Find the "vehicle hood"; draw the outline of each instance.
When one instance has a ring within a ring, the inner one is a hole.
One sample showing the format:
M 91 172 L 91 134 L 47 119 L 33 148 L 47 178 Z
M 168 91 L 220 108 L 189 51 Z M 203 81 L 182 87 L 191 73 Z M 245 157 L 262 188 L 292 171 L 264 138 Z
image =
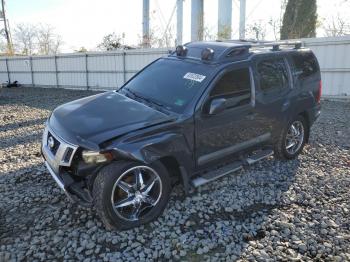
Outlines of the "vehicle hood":
M 144 104 L 129 98 L 116 92 L 108 92 L 76 100 L 60 106 L 54 110 L 49 120 L 49 126 L 57 135 L 71 143 L 90 145 L 89 148 L 96 146 L 105 141 L 132 131 L 154 125 L 163 123 L 172 120 L 173 118 Z

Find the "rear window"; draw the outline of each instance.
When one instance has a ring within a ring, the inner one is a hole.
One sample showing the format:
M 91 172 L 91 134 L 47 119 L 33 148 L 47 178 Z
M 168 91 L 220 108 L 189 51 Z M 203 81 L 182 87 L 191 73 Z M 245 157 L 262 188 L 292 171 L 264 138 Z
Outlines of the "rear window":
M 259 74 L 260 82 L 260 88 L 263 92 L 278 91 L 288 86 L 288 74 L 286 66 L 283 58 L 271 59 L 262 60 L 262 61 L 258 63 L 257 68 Z
M 299 79 L 302 79 L 310 77 L 316 74 L 319 70 L 318 62 L 313 54 L 309 52 L 300 52 L 292 55 L 292 60 L 294 64 L 294 71 L 295 75 L 297 75 Z

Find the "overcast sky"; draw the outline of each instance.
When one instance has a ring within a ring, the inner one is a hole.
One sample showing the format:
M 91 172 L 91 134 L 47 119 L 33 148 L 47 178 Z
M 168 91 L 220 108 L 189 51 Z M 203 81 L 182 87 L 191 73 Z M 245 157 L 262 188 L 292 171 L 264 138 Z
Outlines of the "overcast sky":
M 7 13 L 11 28 L 20 23 L 40 23 L 49 24 L 53 26 L 58 34 L 62 36 L 64 43 L 62 51 L 69 52 L 83 46 L 88 49 L 94 50 L 104 35 L 113 32 L 119 34 L 126 33 L 126 44 L 138 44 L 142 31 L 142 0 L 29 0 L 6 0 Z M 255 22 L 261 22 L 266 23 L 272 18 L 277 19 L 280 15 L 280 6 L 281 0 L 247 0 L 247 24 L 251 24 Z M 162 34 L 169 20 L 175 34 L 176 31 L 176 12 L 170 21 L 170 16 L 177 0 L 150 0 L 151 18 L 151 28 L 155 30 L 158 34 Z M 340 0 L 318 0 L 318 14 L 321 19 L 326 19 L 339 14 L 350 21 L 350 1 Z M 217 4 L 218 0 L 204 0 L 205 26 L 215 35 L 217 28 Z M 191 0 L 184 0 L 184 42 L 190 41 L 190 22 Z M 233 38 L 238 38 L 239 0 L 233 0 Z M 273 39 L 273 35 L 270 29 L 267 27 L 267 38 Z M 319 35 L 322 36 L 322 32 L 318 30 Z

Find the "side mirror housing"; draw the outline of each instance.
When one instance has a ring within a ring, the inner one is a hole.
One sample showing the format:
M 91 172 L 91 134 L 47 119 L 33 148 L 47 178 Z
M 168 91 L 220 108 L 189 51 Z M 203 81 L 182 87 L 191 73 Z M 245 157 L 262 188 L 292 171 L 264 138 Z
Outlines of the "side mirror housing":
M 226 99 L 224 98 L 213 98 L 215 99 L 211 100 L 208 112 L 209 115 L 214 115 L 219 113 L 225 110 L 226 108 Z

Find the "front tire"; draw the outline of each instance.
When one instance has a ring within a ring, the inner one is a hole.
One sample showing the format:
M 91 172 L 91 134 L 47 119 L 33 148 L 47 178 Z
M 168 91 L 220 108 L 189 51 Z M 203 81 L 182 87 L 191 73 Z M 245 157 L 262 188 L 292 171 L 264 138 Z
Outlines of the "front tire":
M 168 201 L 171 191 L 171 187 L 168 173 L 162 164 L 156 163 L 149 165 L 145 165 L 135 162 L 114 162 L 100 170 L 94 182 L 93 190 L 94 206 L 103 223 L 107 229 L 117 229 L 124 230 L 136 227 L 154 220 L 162 213 Z
M 300 153 L 303 150 L 309 130 L 305 118 L 299 115 L 288 123 L 282 131 L 279 136 L 275 144 L 274 149 L 274 153 L 276 158 L 284 160 L 295 159 Z

